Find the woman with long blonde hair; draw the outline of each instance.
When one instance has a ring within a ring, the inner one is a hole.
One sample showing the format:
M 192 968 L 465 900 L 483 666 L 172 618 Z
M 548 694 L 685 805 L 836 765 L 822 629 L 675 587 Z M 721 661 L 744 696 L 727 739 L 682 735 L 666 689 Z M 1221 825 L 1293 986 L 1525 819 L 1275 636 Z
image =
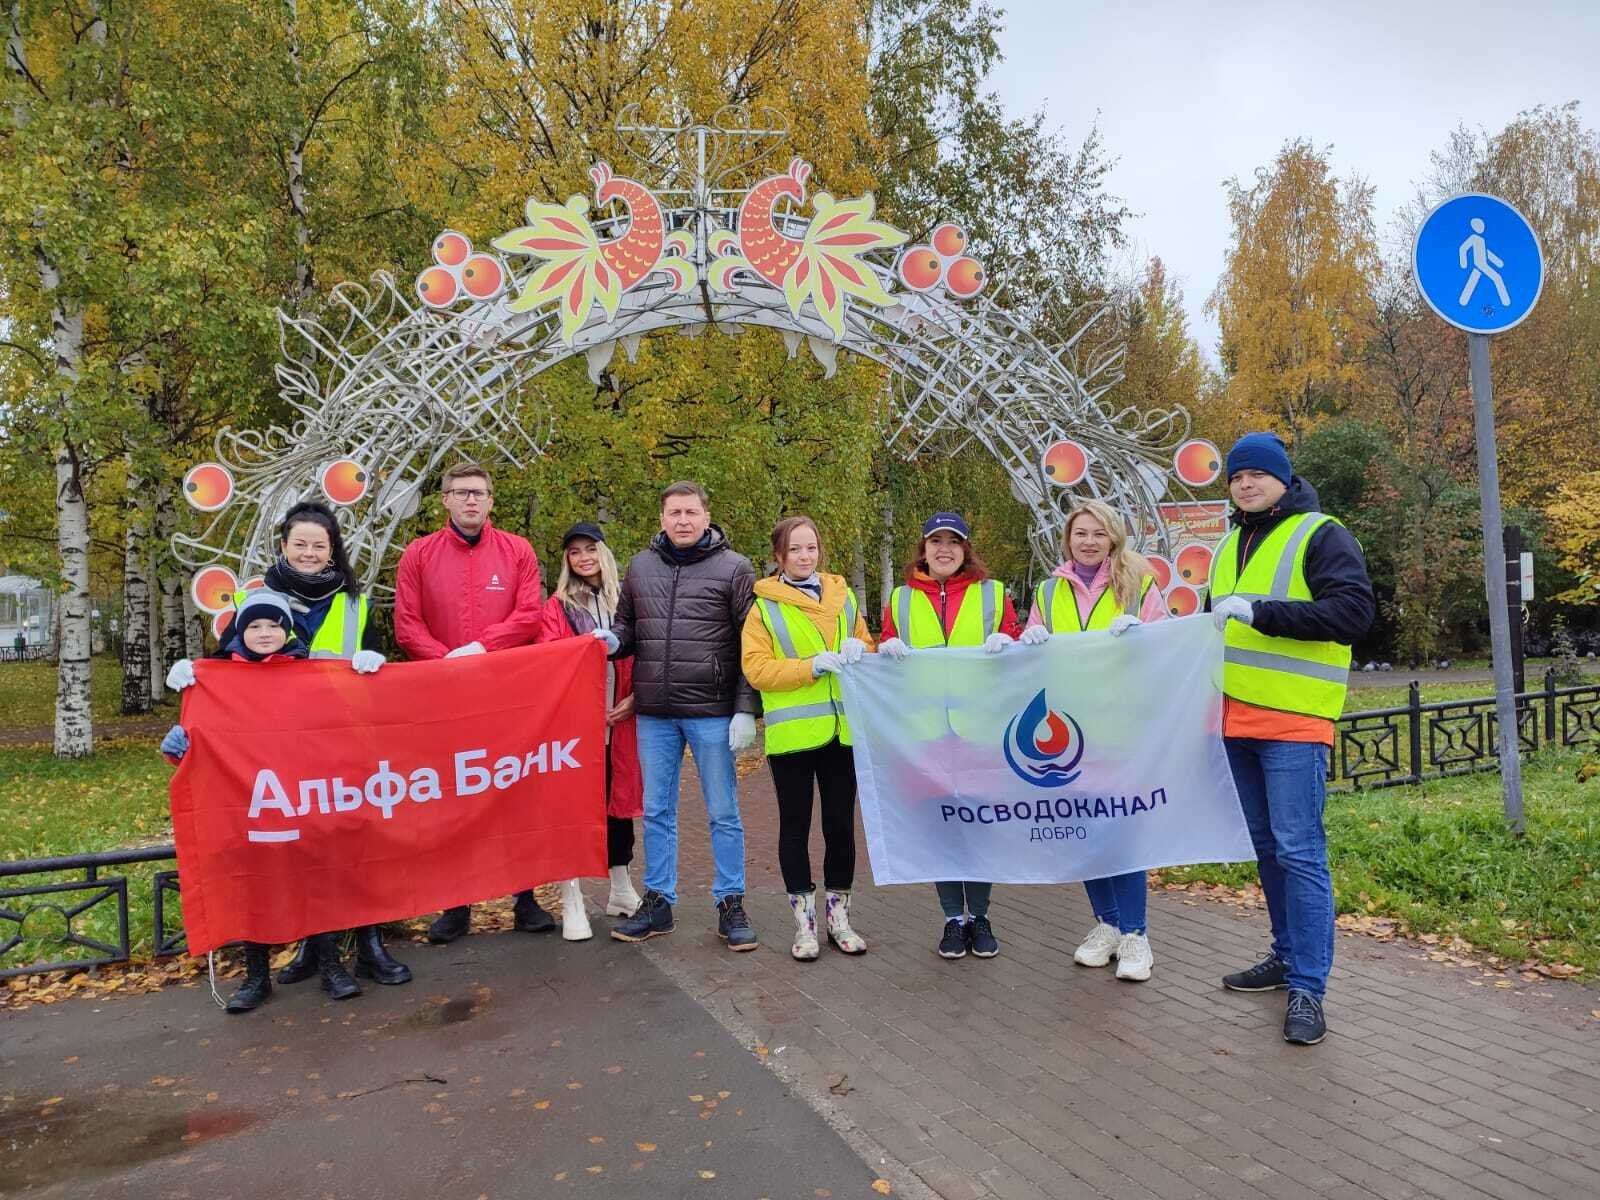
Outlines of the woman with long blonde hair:
M 631 916 L 641 903 L 628 874 L 635 842 L 633 819 L 642 816 L 642 784 L 632 686 L 633 659 L 607 661 L 607 722 L 606 745 L 607 838 L 610 891 L 604 910 L 611 915 Z M 589 635 L 612 626 L 621 590 L 616 560 L 597 524 L 585 522 L 573 526 L 564 536 L 560 573 L 555 587 L 545 605 L 539 642 Z M 568 940 L 585 940 L 592 936 L 578 879 L 563 884 L 563 936 Z
M 1128 545 L 1126 524 L 1117 512 L 1098 500 L 1081 500 L 1068 516 L 1062 542 L 1063 562 L 1038 586 L 1022 641 L 1039 645 L 1053 635 L 1104 630 L 1117 637 L 1139 623 L 1163 619 L 1167 614 L 1164 600 L 1145 559 Z M 1146 928 L 1146 875 L 1143 870 L 1084 882 L 1097 923 L 1073 955 L 1079 965 L 1100 967 L 1117 957 L 1117 979 L 1136 981 L 1148 980 L 1153 964 Z

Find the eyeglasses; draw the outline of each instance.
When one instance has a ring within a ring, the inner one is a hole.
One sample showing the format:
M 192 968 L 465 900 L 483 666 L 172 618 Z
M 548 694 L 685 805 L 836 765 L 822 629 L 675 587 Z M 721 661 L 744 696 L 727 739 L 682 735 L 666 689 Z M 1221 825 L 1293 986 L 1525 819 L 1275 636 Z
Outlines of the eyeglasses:
M 446 490 L 443 494 L 457 497 L 464 500 L 483 500 L 491 494 L 483 489 L 463 489 L 457 488 Z

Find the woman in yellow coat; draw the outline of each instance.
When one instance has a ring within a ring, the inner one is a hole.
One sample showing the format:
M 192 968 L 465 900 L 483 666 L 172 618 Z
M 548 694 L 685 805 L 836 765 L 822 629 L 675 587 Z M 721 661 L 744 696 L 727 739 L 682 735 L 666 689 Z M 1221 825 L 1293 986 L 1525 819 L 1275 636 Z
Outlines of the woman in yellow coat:
M 849 910 L 855 863 L 856 782 L 849 729 L 844 712 L 837 675 L 843 664 L 856 661 L 873 645 L 855 595 L 840 576 L 821 573 L 822 548 L 817 527 L 808 516 L 793 516 L 779 522 L 772 532 L 772 553 L 778 572 L 758 581 L 742 635 L 742 668 L 751 685 L 761 693 L 765 718 L 765 747 L 779 805 L 779 860 L 796 926 L 792 957 L 805 962 L 818 958 L 817 908 L 808 847 L 815 794 L 819 796 L 824 843 L 825 928 L 830 941 L 845 954 L 863 954 L 867 943 L 851 927 Z

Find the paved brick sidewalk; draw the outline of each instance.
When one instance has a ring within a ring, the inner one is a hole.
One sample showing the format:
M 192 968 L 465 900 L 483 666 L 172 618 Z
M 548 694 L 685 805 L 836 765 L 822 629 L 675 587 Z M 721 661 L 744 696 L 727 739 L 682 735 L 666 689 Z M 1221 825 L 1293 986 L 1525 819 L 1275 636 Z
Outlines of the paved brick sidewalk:
M 932 952 L 941 924 L 931 886 L 873 888 L 863 846 L 854 916 L 872 951 L 856 960 L 827 949 L 816 964 L 797 964 L 788 955 L 790 920 L 776 866 L 776 814 L 770 779 L 763 766 L 740 783 L 750 863 L 749 908 L 765 943 L 756 954 L 730 955 L 716 941 L 705 891 L 711 877 L 703 809 L 693 775 L 685 781 L 678 932 L 643 949 L 818 1108 L 905 1194 L 928 1193 L 956 1200 L 984 1197 L 1110 1197 L 1116 1200 L 1292 1194 L 1346 1200 L 1364 1197 L 1469 1200 L 1600 1196 L 1600 1025 L 1588 1017 L 1600 994 L 1574 984 L 1505 992 L 1485 985 L 1478 972 L 1428 961 L 1411 946 L 1341 936 L 1327 1011 L 1332 1033 L 1319 1048 L 1295 1048 L 1281 1042 L 1282 994 L 1238 995 L 1220 989 L 1218 975 L 1256 960 L 1265 949 L 1265 914 L 1170 893 L 1151 897 L 1155 977 L 1139 986 L 1072 965 L 1070 951 L 1092 921 L 1080 887 L 998 887 L 991 915 L 1004 950 L 998 959 L 945 962 Z

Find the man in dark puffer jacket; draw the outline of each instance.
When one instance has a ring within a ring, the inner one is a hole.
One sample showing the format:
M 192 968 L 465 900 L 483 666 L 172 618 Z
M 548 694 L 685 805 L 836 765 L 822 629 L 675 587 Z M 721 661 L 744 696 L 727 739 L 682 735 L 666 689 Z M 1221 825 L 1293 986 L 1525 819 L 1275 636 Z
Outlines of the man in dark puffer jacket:
M 757 697 L 740 670 L 740 634 L 753 598 L 754 570 L 749 560 L 731 549 L 721 529 L 711 523 L 707 493 L 697 482 L 679 481 L 662 491 L 661 532 L 629 562 L 612 629 L 618 644 L 614 655 L 635 657 L 633 682 L 644 789 L 645 894 L 637 911 L 612 929 L 612 938 L 633 943 L 672 932 L 677 878 L 677 814 L 680 774 L 685 745 L 693 754 L 708 814 L 715 873 L 712 894 L 718 910 L 718 932 L 732 950 L 754 950 L 758 941 L 744 909 L 744 835 L 737 801 L 734 755 L 754 742 Z

